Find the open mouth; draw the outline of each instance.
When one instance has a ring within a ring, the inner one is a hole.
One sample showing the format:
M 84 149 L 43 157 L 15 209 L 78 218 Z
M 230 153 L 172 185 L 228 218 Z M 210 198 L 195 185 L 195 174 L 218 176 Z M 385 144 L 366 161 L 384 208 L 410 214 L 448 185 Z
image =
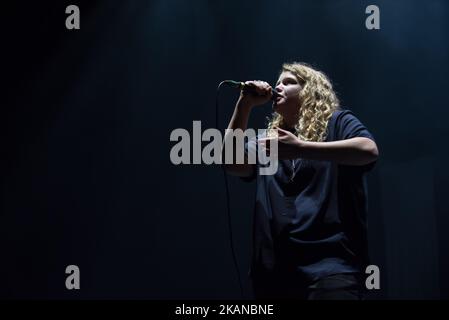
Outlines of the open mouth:
M 282 96 L 278 96 L 273 102 L 273 108 L 277 107 L 282 101 L 283 97 Z

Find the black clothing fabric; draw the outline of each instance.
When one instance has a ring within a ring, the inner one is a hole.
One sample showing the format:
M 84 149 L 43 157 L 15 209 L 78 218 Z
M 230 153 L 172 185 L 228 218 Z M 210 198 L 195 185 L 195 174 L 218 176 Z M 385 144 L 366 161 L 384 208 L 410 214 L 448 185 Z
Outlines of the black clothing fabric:
M 253 222 L 253 244 L 250 274 L 256 282 L 272 275 L 282 274 L 291 276 L 289 280 L 292 287 L 296 281 L 303 287 L 329 276 L 340 274 L 363 274 L 368 261 L 366 230 L 367 197 L 366 174 L 376 163 L 360 166 L 340 165 L 334 162 L 296 159 L 294 165 L 291 160 L 280 160 L 277 171 L 274 175 L 259 175 L 259 165 L 255 166 L 254 175 L 243 180 L 257 179 L 257 188 Z M 364 137 L 374 140 L 373 136 L 350 110 L 336 110 L 328 122 L 326 142 L 343 140 L 357 137 Z M 255 140 L 246 143 L 246 152 L 256 147 Z
M 355 273 L 341 274 L 336 274 L 324 277 L 312 283 L 305 283 L 300 281 L 297 276 L 286 273 L 276 273 L 270 272 L 265 274 L 259 274 L 252 278 L 254 293 L 254 299 L 259 300 L 288 299 L 291 300 L 364 300 L 367 292 L 364 286 L 364 280 L 363 275 Z

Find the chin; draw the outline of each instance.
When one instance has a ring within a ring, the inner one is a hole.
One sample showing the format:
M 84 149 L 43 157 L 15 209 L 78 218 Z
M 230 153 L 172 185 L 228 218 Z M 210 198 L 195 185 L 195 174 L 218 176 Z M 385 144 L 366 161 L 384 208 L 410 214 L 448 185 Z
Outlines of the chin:
M 281 114 L 282 112 L 282 104 L 278 104 L 274 103 L 273 106 L 273 110 L 276 112 Z
M 273 105 L 272 105 L 274 110 L 280 109 L 279 108 L 280 105 L 278 103 L 274 102 L 273 101 Z

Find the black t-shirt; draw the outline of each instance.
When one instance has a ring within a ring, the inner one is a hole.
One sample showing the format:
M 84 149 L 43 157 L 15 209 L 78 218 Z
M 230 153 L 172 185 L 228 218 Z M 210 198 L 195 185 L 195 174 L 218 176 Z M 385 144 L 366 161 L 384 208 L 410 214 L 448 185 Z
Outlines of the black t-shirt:
M 332 274 L 341 273 L 363 272 L 368 261 L 366 227 L 367 199 L 366 174 L 374 165 L 356 166 L 340 165 L 334 162 L 297 159 L 295 163 L 296 172 L 291 182 L 293 165 L 291 160 L 279 160 L 277 172 L 273 175 L 260 175 L 257 167 L 254 176 L 243 180 L 251 180 L 257 177 L 257 188 L 253 222 L 253 240 L 251 274 L 263 273 L 275 270 L 291 270 L 307 281 L 313 281 Z M 326 141 L 344 140 L 356 137 L 364 137 L 374 139 L 365 126 L 348 110 L 336 110 L 329 121 Z M 246 147 L 252 147 L 250 142 Z

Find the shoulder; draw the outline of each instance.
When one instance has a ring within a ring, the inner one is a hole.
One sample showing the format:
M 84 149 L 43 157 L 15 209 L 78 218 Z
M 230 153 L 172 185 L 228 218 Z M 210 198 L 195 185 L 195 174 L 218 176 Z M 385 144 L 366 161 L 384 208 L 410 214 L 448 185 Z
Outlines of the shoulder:
M 335 140 L 340 140 L 347 139 L 355 137 L 366 137 L 372 139 L 374 139 L 371 134 L 361 121 L 359 120 L 351 110 L 342 108 L 334 112 L 329 123 L 329 135 Z
M 352 118 L 356 118 L 354 113 L 350 110 L 342 107 L 339 109 L 335 110 L 331 117 L 331 121 L 338 122 L 344 119 Z
M 334 112 L 331 117 L 329 122 L 329 126 L 334 129 L 350 127 L 359 125 L 363 125 L 359 119 L 356 116 L 352 110 L 342 108 L 335 111 Z
M 355 116 L 354 114 L 351 110 L 341 107 L 340 108 L 334 111 L 329 120 L 328 125 L 329 130 L 332 131 L 336 130 L 340 125 L 341 127 L 341 123 L 347 121 L 348 119 L 352 119 L 356 117 Z

